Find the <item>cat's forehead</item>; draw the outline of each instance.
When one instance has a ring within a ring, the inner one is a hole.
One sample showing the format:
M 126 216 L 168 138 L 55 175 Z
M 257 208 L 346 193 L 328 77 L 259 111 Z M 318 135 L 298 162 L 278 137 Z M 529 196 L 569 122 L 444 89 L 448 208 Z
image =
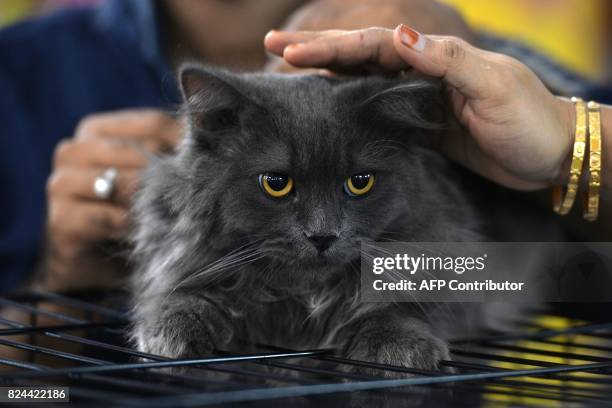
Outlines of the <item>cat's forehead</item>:
M 246 161 L 261 167 L 273 162 L 278 169 L 303 169 L 307 171 L 327 168 L 329 173 L 348 170 L 353 167 L 382 167 L 404 146 L 413 126 L 429 125 L 421 115 L 421 106 L 427 107 L 426 93 L 432 89 L 428 84 L 421 82 L 403 82 L 385 77 L 367 77 L 344 79 L 307 75 L 252 74 L 234 77 L 234 85 L 245 101 L 244 138 L 236 141 L 238 160 L 242 163 Z
M 349 136 L 354 137 L 359 124 L 351 120 L 351 108 L 357 103 L 348 97 L 349 92 L 343 87 L 340 81 L 318 76 L 310 76 L 302 75 L 297 76 L 267 77 L 271 82 L 263 83 L 265 99 L 264 103 L 269 113 L 273 118 L 283 138 L 292 139 L 292 145 L 303 147 L 303 154 L 310 152 L 321 157 L 329 152 L 337 157 L 338 149 L 346 149 Z
M 256 161 L 259 166 L 272 162 L 278 163 L 280 168 L 291 170 L 293 174 L 299 171 L 310 174 L 330 175 L 345 171 L 371 151 L 371 143 L 361 125 L 351 113 L 358 102 L 354 96 L 356 83 L 323 77 L 311 76 L 267 76 L 256 82 L 258 103 L 264 106 L 275 126 L 275 131 L 270 134 L 259 135 L 258 141 L 262 144 L 255 154 L 250 156 L 250 161 Z
M 320 118 L 338 114 L 339 105 L 343 105 L 342 101 L 344 94 L 341 81 L 321 76 L 307 75 L 267 75 L 257 78 L 255 82 L 259 100 L 270 109 L 278 109 L 287 113 L 291 113 L 299 117 Z

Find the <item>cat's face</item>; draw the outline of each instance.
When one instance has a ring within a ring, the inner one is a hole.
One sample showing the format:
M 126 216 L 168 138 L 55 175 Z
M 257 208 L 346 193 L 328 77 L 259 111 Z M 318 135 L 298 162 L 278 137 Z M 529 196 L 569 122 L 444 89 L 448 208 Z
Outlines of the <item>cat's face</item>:
M 233 242 L 235 247 L 254 244 L 267 259 L 303 270 L 347 263 L 358 259 L 361 241 L 401 240 L 413 221 L 411 214 L 426 214 L 426 204 L 418 197 L 428 186 L 423 184 L 424 165 L 422 152 L 411 139 L 418 137 L 426 123 L 422 110 L 431 110 L 438 91 L 430 83 L 405 83 L 381 79 L 343 81 L 319 77 L 254 75 L 242 76 L 190 67 L 183 70 L 181 77 L 190 123 L 188 139 L 181 149 L 182 163 L 188 167 L 189 177 L 200 187 L 197 193 L 203 200 L 214 201 L 216 233 L 220 241 Z M 419 225 L 428 220 L 415 220 Z

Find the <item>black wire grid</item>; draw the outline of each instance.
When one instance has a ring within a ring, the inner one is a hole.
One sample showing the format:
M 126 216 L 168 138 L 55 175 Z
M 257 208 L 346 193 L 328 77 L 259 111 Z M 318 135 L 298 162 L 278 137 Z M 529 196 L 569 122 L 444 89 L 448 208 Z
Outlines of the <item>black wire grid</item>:
M 584 406 L 612 406 L 612 324 L 578 322 L 559 316 L 548 315 L 525 319 L 522 333 L 491 332 L 484 337 L 452 341 L 453 360 L 441 362 L 441 371 L 429 371 L 350 360 L 336 356 L 332 350 L 289 350 L 261 344 L 261 352 L 249 355 L 221 350 L 201 359 L 175 360 L 136 351 L 125 342 L 126 314 L 111 308 L 77 298 L 51 293 L 27 292 L 0 299 L 0 325 L 0 378 L 4 386 L 70 386 L 70 406 L 194 407 L 199 406 L 314 406 L 318 407 L 354 405 L 355 401 L 375 401 L 375 405 L 398 406 L 541 406 L 549 407 Z M 30 317 L 28 326 L 5 317 L 10 309 Z M 54 311 L 49 305 L 72 309 L 84 318 Z M 180 373 L 171 373 L 161 367 L 190 367 Z M 355 374 L 355 366 L 368 367 L 370 375 Z M 42 316 L 57 323 L 50 325 L 36 324 Z

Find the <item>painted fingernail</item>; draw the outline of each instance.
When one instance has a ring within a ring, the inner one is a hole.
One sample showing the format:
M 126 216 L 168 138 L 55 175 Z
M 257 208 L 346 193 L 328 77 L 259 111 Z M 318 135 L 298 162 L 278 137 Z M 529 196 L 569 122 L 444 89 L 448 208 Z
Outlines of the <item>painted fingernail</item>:
M 405 45 L 416 51 L 423 51 L 425 48 L 425 39 L 423 35 L 416 31 L 405 25 L 401 24 L 399 28 L 399 36 L 401 43 Z

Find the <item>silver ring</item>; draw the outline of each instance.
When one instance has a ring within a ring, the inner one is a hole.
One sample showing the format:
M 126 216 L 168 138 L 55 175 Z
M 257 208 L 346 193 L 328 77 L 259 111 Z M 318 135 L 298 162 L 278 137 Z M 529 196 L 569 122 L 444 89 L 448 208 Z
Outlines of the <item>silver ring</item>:
M 117 169 L 112 167 L 105 170 L 103 174 L 95 179 L 93 186 L 93 190 L 96 197 L 103 200 L 108 200 L 112 195 L 114 191 L 115 187 L 115 182 L 118 175 Z

